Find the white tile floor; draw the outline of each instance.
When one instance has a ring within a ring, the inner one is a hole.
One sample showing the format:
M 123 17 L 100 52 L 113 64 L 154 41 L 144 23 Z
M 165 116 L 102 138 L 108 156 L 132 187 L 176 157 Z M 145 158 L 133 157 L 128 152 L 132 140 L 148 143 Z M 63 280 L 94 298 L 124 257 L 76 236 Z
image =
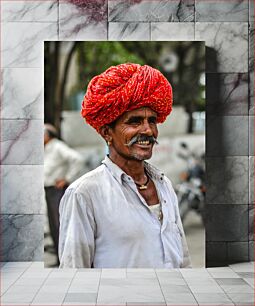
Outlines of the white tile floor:
M 92 305 L 138 305 L 148 305 L 152 306 L 169 305 L 238 305 L 243 306 L 254 305 L 254 262 L 235 264 L 228 267 L 173 270 L 155 269 L 90 269 L 44 269 L 44 264 L 40 262 L 10 262 L 1 264 L 1 292 L 0 305 Z

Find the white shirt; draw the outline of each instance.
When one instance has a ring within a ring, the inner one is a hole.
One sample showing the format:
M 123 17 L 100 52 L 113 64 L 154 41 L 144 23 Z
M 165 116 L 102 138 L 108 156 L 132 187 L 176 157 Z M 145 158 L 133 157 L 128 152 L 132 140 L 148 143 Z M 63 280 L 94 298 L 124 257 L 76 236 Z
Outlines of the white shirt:
M 82 158 L 79 153 L 67 146 L 64 142 L 57 139 L 53 138 L 45 145 L 44 154 L 44 186 L 47 187 L 51 186 L 55 186 L 56 180 L 63 179 L 70 183 L 79 177 L 80 173 L 84 166 L 84 162 Z
M 161 173 L 149 164 L 145 163 L 146 170 L 155 184 L 160 202 L 162 206 L 163 218 L 162 224 L 148 206 L 144 199 L 138 191 L 133 179 L 124 172 L 106 156 L 102 165 L 78 179 L 67 189 L 60 203 L 60 226 L 59 249 L 60 267 L 81 268 L 132 268 L 169 268 L 190 267 L 191 265 L 185 237 L 179 213 L 176 195 L 169 180 Z

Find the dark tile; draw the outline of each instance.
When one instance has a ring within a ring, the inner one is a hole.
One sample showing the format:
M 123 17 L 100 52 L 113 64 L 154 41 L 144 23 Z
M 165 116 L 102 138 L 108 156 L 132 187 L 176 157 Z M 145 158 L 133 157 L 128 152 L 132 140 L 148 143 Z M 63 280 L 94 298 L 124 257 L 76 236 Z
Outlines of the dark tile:
M 246 73 L 231 74 L 213 73 L 206 73 L 206 109 L 207 115 L 220 115 L 224 116 L 231 115 L 248 115 L 248 74 Z
M 254 205 L 249 205 L 249 228 L 248 226 L 249 234 L 249 239 L 250 241 L 254 240 Z
M 244 156 L 248 155 L 248 120 L 249 116 L 207 116 L 206 125 L 206 152 L 207 156 Z
M 249 261 L 254 261 L 254 241 L 249 241 Z
M 206 262 L 210 262 L 214 261 L 219 262 L 226 262 L 227 260 L 227 243 L 225 242 L 208 242 L 207 240 L 206 245 Z
M 245 262 L 249 260 L 249 242 L 228 242 L 227 245 L 227 259 L 229 264 L 239 262 Z
M 206 242 L 217 242 L 221 241 L 228 242 L 237 242 L 241 241 L 246 242 L 248 241 L 248 205 L 215 205 L 207 205 L 206 210 L 206 222 L 205 226 L 206 230 Z
M 205 22 L 214 21 L 229 21 L 233 22 L 240 21 L 248 22 L 248 0 L 241 0 L 221 1 L 221 3 L 217 0 L 212 0 L 208 1 L 202 0 L 196 0 L 196 21 L 207 21 Z
M 223 158 L 213 157 L 206 157 L 206 184 L 207 188 L 206 195 L 206 202 L 207 206 L 211 206 L 207 204 L 248 204 L 249 195 L 248 190 L 249 183 L 248 164 L 248 157 L 236 156 L 238 157 L 227 157 Z

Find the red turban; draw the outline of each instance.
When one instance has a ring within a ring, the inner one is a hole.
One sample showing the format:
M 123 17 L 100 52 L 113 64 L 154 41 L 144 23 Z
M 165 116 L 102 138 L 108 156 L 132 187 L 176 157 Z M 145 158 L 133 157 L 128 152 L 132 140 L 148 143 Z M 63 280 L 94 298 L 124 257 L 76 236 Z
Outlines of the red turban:
M 157 113 L 157 123 L 163 123 L 172 110 L 172 88 L 169 82 L 158 70 L 146 65 L 142 66 L 138 64 L 127 63 L 111 67 L 101 74 L 93 78 L 88 85 L 87 91 L 83 99 L 81 113 L 86 122 L 98 131 L 103 125 L 111 123 L 125 112 L 144 107 L 148 107 Z

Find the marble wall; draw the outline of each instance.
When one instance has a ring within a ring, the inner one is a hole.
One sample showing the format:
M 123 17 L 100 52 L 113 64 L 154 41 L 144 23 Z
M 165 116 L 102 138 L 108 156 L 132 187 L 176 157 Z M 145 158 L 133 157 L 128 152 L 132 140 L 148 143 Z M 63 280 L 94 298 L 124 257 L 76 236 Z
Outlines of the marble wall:
M 1 216 L 2 252 L 1 260 L 12 261 L 42 260 L 43 256 L 43 171 L 43 147 L 42 138 L 43 116 L 43 40 L 190 40 L 205 41 L 207 49 L 206 68 L 207 96 L 207 139 L 206 143 L 207 185 L 206 261 L 208 266 L 223 265 L 231 262 L 253 260 L 254 256 L 253 228 L 254 176 L 254 51 L 253 47 L 254 21 L 253 0 L 210 0 L 79 0 L 51 0 L 43 1 L 1 0 L 1 7 L 1 159 Z

